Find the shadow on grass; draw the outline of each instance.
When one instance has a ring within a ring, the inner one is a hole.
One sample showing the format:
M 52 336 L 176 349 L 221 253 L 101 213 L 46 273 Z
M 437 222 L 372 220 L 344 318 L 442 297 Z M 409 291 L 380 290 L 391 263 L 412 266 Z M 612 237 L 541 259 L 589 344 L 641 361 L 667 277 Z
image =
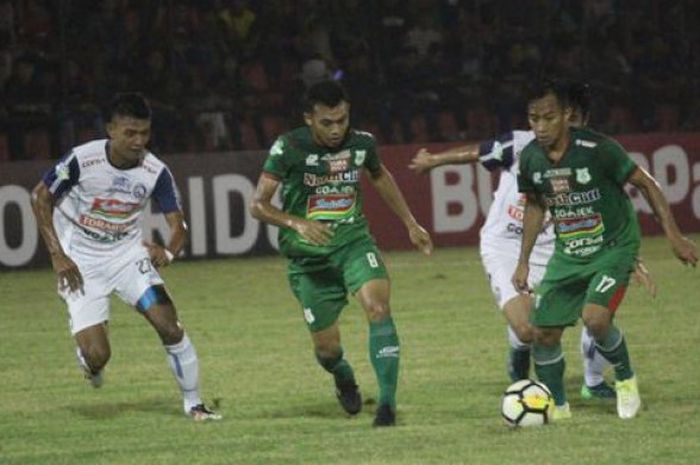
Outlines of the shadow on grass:
M 150 398 L 133 401 L 110 403 L 103 403 L 92 405 L 70 405 L 65 408 L 72 413 L 76 414 L 88 419 L 99 420 L 111 419 L 125 414 L 129 412 L 133 412 L 156 413 L 160 415 L 172 417 L 177 416 L 182 416 L 179 400 L 174 403 L 172 397 L 164 397 L 160 398 Z

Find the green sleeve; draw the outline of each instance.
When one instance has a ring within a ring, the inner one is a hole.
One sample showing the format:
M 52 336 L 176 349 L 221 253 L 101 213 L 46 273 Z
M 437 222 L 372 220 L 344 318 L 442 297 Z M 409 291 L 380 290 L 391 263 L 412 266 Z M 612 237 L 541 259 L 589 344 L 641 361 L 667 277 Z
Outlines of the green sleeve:
M 523 150 L 519 159 L 519 163 L 518 167 L 517 174 L 518 191 L 524 193 L 531 193 L 536 192 L 535 186 L 532 181 L 531 174 L 529 171 L 529 161 L 531 157 L 529 155 L 529 151 Z
M 287 148 L 287 143 L 284 137 L 280 136 L 271 147 L 266 160 L 263 166 L 263 171 L 271 174 L 278 178 L 282 179 L 285 178 L 290 167 L 288 161 L 288 157 L 286 156 Z
M 608 138 L 599 144 L 602 165 L 604 168 L 604 172 L 609 173 L 615 182 L 620 185 L 624 185 L 630 176 L 637 167 L 636 163 L 632 160 L 624 149 L 619 143 L 612 139 Z
M 377 152 L 376 146 L 376 142 L 374 137 L 370 136 L 369 141 L 367 145 L 367 154 L 364 163 L 364 167 L 373 175 L 378 174 L 381 168 L 381 161 Z

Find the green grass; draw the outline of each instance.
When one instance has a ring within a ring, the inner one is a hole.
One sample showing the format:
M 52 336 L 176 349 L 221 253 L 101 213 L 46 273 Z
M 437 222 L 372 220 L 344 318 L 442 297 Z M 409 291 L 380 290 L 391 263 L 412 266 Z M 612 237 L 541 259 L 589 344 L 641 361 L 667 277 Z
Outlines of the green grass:
M 195 424 L 182 416 L 179 395 L 154 332 L 140 316 L 115 299 L 110 328 L 113 352 L 103 389 L 93 390 L 82 379 L 75 363 L 63 305 L 54 294 L 54 279 L 50 270 L 0 274 L 0 386 L 0 465 L 107 464 L 477 464 L 696 464 L 700 453 L 700 376 L 697 369 L 700 344 L 700 275 L 676 262 L 663 239 L 645 239 L 643 254 L 661 289 L 655 301 L 633 285 L 619 311 L 619 324 L 625 331 L 645 406 L 638 419 L 619 421 L 613 404 L 581 401 L 578 395 L 581 375 L 577 328 L 564 338 L 568 362 L 566 381 L 574 416 L 571 421 L 517 432 L 503 426 L 499 417 L 500 395 L 508 383 L 505 372 L 505 332 L 502 316 L 496 311 L 474 248 L 441 249 L 428 259 L 414 253 L 389 253 L 386 257 L 393 280 L 392 306 L 402 342 L 402 367 L 399 391 L 398 428 L 377 430 L 370 427 L 374 406 L 369 403 L 357 418 L 345 418 L 333 395 L 331 378 L 316 365 L 301 314 L 287 287 L 282 258 L 238 259 L 177 264 L 163 273 L 200 356 L 203 392 L 208 401 L 218 400 L 225 419 L 217 424 Z M 366 399 L 375 397 L 376 385 L 367 357 L 367 328 L 360 308 L 353 302 L 343 313 L 341 326 L 345 348 Z

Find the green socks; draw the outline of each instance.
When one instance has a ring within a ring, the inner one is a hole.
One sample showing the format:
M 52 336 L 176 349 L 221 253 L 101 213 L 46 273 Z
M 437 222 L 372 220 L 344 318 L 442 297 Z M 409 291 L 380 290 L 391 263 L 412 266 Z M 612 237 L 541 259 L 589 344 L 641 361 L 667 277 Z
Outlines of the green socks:
M 396 394 L 399 366 L 399 341 L 395 326 L 391 317 L 378 322 L 370 322 L 369 327 L 369 352 L 371 363 L 375 371 L 379 387 L 379 405 L 388 405 L 395 410 L 396 400 Z
M 343 358 L 343 351 L 341 349 L 338 355 L 332 358 L 323 358 L 316 354 L 317 361 L 323 368 L 334 376 L 336 385 L 350 383 L 356 384 L 353 370 L 349 363 Z
M 547 347 L 533 344 L 533 356 L 535 364 L 535 370 L 539 380 L 545 384 L 551 391 L 556 405 L 560 406 L 566 404 L 566 396 L 564 387 L 563 376 L 565 368 L 565 362 L 560 343 L 553 347 Z
M 596 340 L 596 347 L 602 356 L 606 359 L 613 365 L 615 372 L 615 376 L 618 381 L 623 381 L 632 377 L 633 373 L 629 359 L 629 355 L 624 337 L 617 327 L 611 324 L 610 328 L 606 336 L 600 340 Z

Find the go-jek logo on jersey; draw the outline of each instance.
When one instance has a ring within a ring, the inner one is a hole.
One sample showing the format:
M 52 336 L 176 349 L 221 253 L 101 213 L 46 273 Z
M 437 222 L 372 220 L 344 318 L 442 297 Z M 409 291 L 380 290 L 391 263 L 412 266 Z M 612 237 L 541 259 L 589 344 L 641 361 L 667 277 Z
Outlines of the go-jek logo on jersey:
M 95 198 L 91 207 L 91 213 L 108 219 L 124 219 L 130 217 L 135 212 L 141 209 L 141 204 L 139 203 L 124 202 L 117 199 L 111 199 Z

